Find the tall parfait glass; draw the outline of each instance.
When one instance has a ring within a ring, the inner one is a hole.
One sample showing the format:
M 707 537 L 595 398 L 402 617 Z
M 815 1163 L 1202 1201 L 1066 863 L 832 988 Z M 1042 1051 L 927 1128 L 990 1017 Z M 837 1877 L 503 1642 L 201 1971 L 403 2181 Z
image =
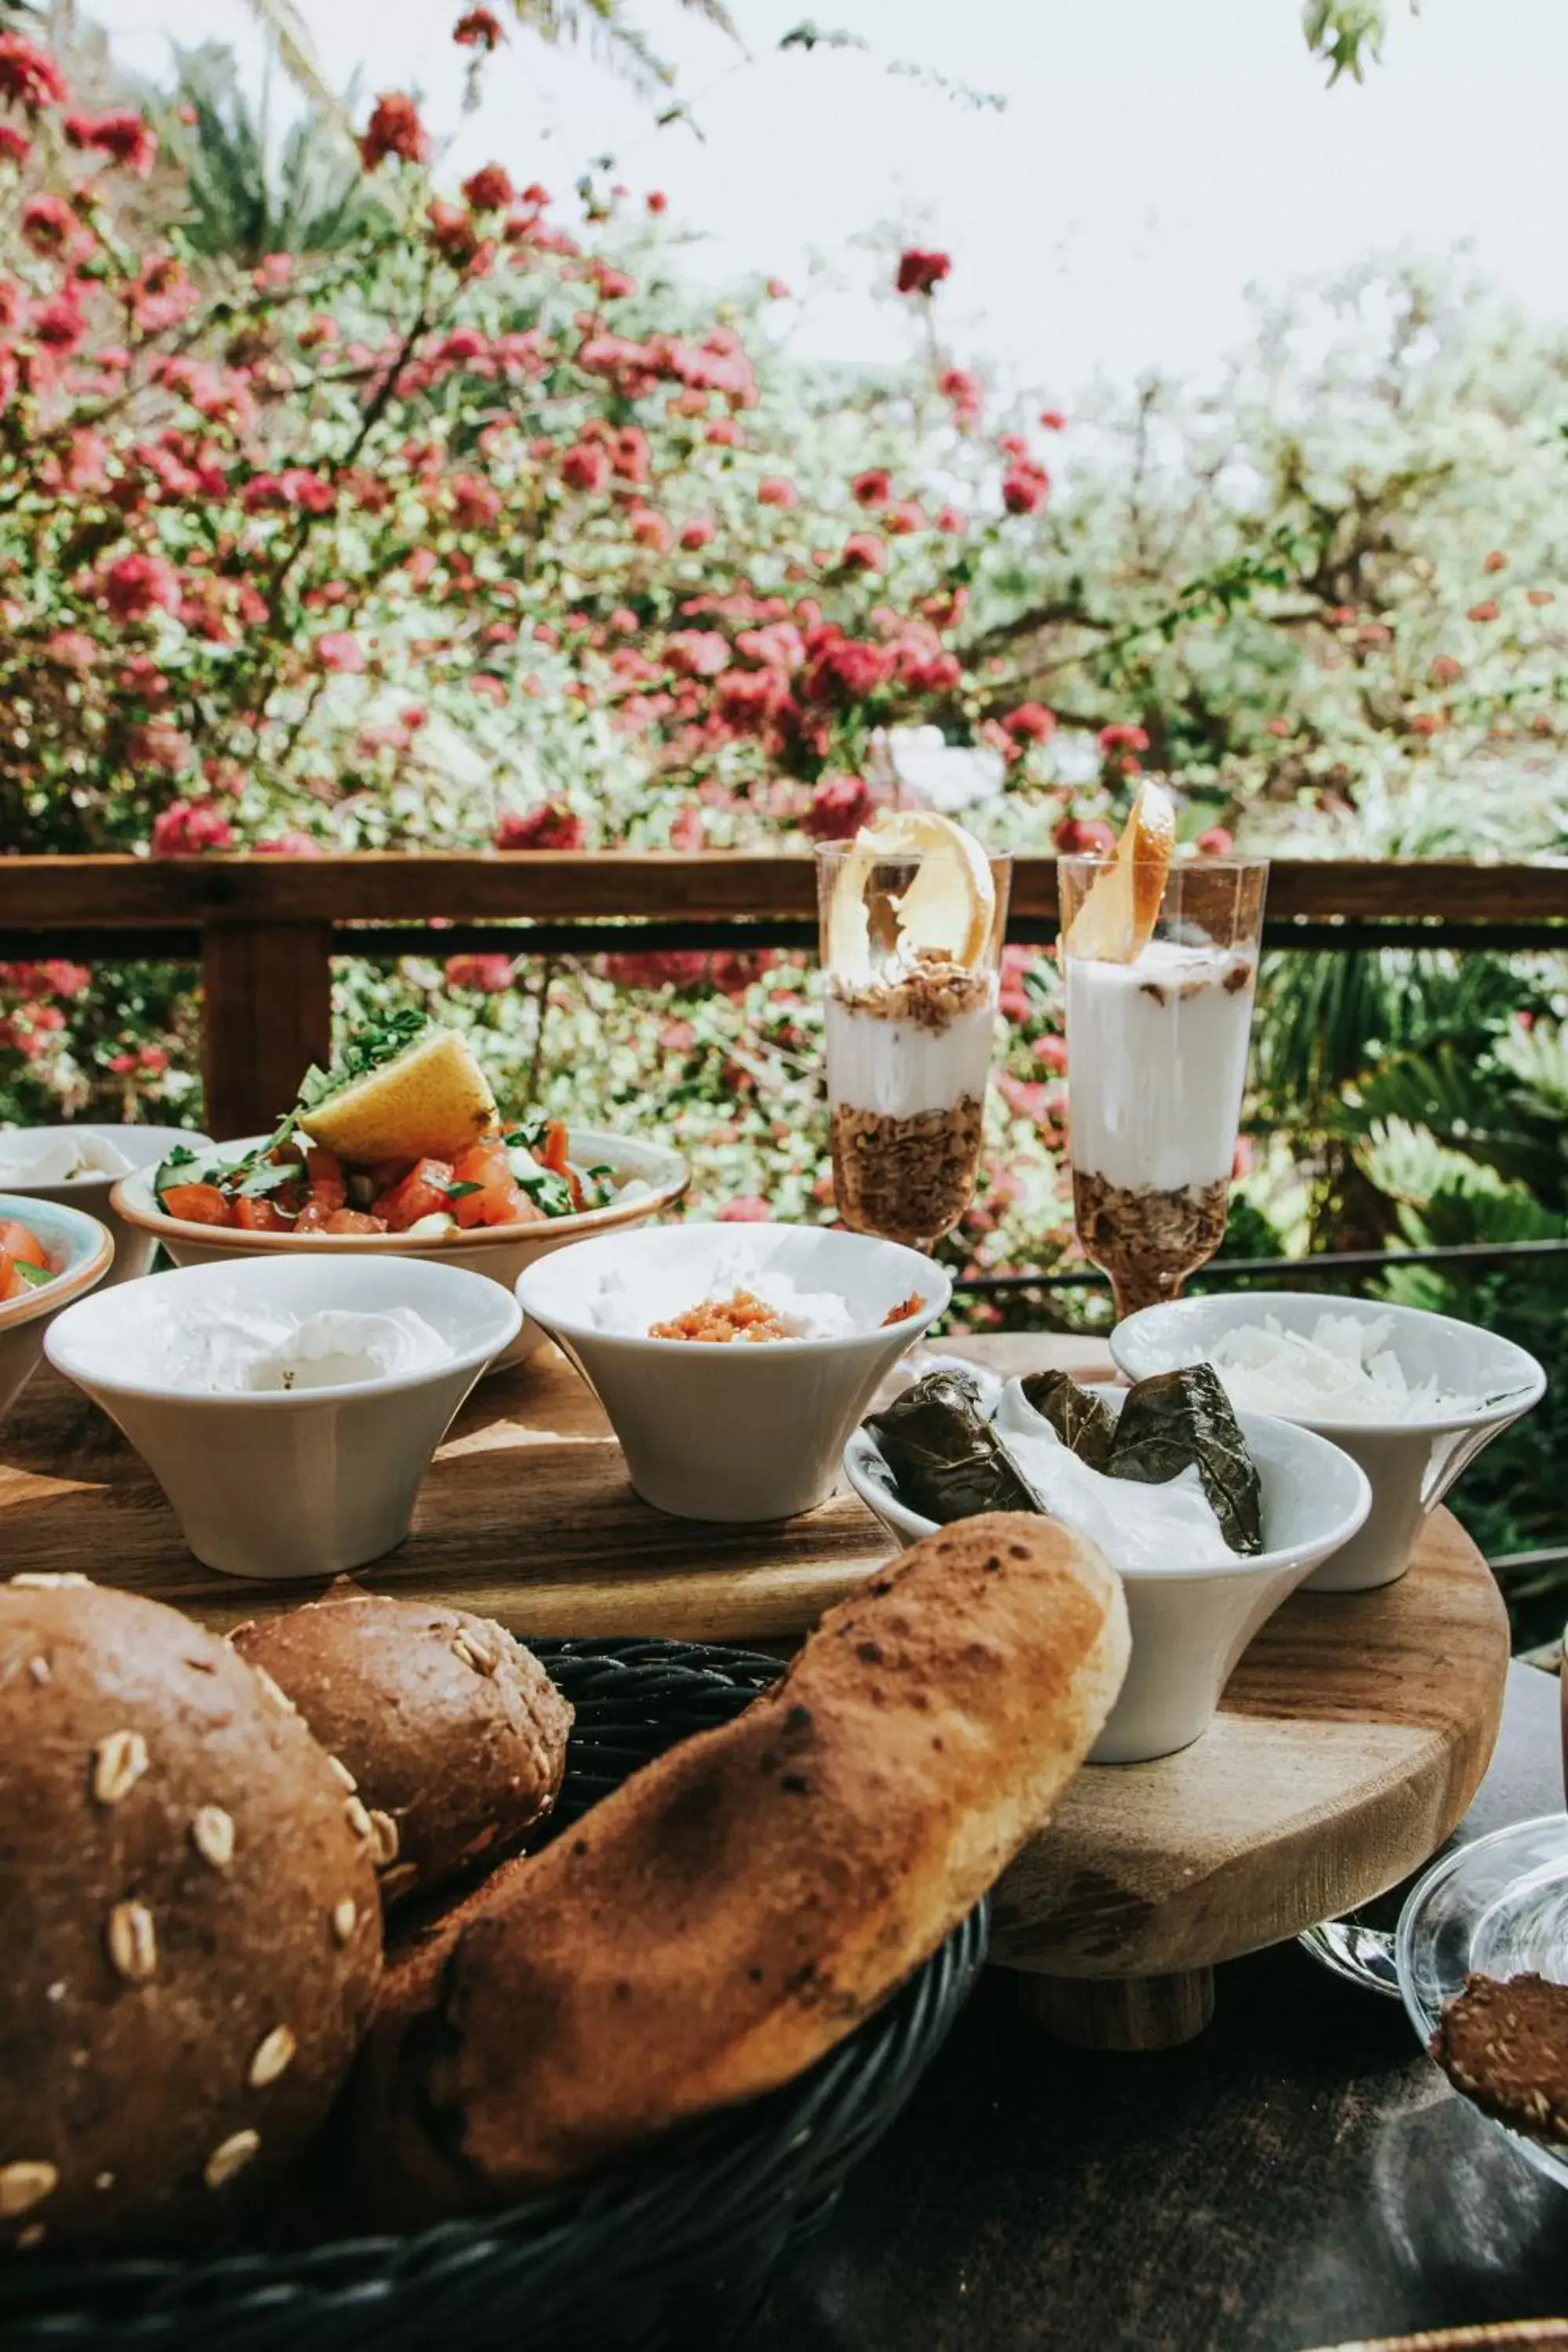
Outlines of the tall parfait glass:
M 994 1042 L 1011 871 L 1009 855 L 989 855 L 963 830 L 942 819 L 904 812 L 879 839 L 875 827 L 850 843 L 824 845 L 817 852 L 822 961 L 826 980 L 826 1042 L 836 1206 L 850 1229 L 928 1250 L 957 1225 L 972 1200 L 981 1156 L 984 1111 Z
M 1084 1253 L 1112 1279 L 1118 1318 L 1181 1295 L 1184 1281 L 1216 1252 L 1226 1229 L 1248 1051 L 1268 868 L 1265 860 L 1218 858 L 1169 865 L 1152 918 L 1120 933 L 1089 908 L 1091 895 L 1114 873 L 1117 858 L 1071 856 L 1058 860 L 1062 966 L 1065 979 L 1070 1158 L 1076 1228 Z

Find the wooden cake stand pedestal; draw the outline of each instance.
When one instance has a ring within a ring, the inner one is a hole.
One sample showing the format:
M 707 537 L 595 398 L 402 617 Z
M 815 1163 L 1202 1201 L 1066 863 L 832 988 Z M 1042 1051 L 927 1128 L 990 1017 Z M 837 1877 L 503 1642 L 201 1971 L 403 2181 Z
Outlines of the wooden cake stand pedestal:
M 995 1891 L 991 1958 L 1022 1971 L 1026 2008 L 1052 2032 L 1086 2047 L 1160 2049 L 1192 2038 L 1213 2014 L 1215 1966 L 1358 1907 L 1422 1866 L 1458 1823 L 1484 1775 L 1500 1718 L 1510 1649 L 1505 1610 L 1487 1563 L 1450 1516 L 1442 1511 L 1431 1520 L 1406 1576 L 1378 1592 L 1294 1596 L 1260 1632 L 1233 1675 L 1214 1725 L 1191 1748 L 1148 1764 L 1088 1768 L 1078 1776 L 1050 1828 L 1018 1857 Z
M 1212 2010 L 1214 1965 L 1342 1913 L 1394 1885 L 1434 1853 L 1464 1812 L 1487 1765 L 1500 1717 L 1509 1653 L 1505 1612 L 1489 1570 L 1450 1518 L 1437 1515 L 1406 1578 L 1378 1594 L 1293 1598 L 1262 1631 L 1233 1676 L 1215 1726 L 1186 1752 L 1147 1765 L 1085 1769 L 1048 1832 L 1019 1858 L 998 1888 L 992 1956 L 1026 1974 L 1029 2004 L 1045 2023 L 1072 2039 L 1121 2049 L 1163 2046 L 1197 2032 Z M 495 1618 L 521 1637 L 632 1635 L 789 1646 L 889 1554 L 888 1538 L 852 1494 L 784 1525 L 715 1526 L 665 1517 L 637 1499 L 596 1401 L 553 1349 L 476 1390 L 426 1475 L 409 1541 L 357 1575 L 364 1588 L 467 1608 Z M 320 1584 L 237 1581 L 195 1562 L 147 1467 L 79 1391 L 41 1370 L 0 1431 L 0 1572 L 75 1570 L 175 1605 L 218 1630 L 314 1598 Z M 1107 1377 L 1108 1356 L 1095 1341 L 1016 1337 L 961 1343 L 955 1349 L 1009 1373 L 1056 1364 L 1084 1380 Z

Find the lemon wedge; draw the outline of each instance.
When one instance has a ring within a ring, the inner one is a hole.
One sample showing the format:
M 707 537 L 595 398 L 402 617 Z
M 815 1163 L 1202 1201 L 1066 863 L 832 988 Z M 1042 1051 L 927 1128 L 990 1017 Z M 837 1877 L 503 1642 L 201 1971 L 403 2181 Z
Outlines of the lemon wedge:
M 1132 963 L 1151 940 L 1168 879 L 1175 842 L 1174 808 L 1162 786 L 1146 780 L 1141 786 L 1110 866 L 1096 880 L 1080 907 L 1067 935 L 1067 952 L 1082 959 Z
M 870 971 L 873 919 L 880 953 L 935 951 L 972 969 L 984 961 L 995 917 L 995 896 L 989 858 L 975 838 L 942 814 L 926 810 L 886 810 L 859 833 L 839 869 L 828 922 L 829 960 L 833 970 L 852 977 Z M 912 866 L 917 869 L 900 896 L 878 884 L 879 872 L 887 866 Z
M 461 1035 L 433 1026 L 397 1056 L 331 1094 L 304 1115 L 301 1123 L 317 1144 L 352 1161 L 367 1162 L 428 1157 L 448 1159 L 496 1124 L 498 1114 L 490 1086 Z

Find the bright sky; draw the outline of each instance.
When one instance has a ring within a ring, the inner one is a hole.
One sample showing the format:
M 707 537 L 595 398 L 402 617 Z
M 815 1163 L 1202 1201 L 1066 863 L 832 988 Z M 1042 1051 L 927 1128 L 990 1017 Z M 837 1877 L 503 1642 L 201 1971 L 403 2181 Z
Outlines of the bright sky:
M 552 51 L 517 32 L 490 69 L 479 114 L 460 116 L 462 58 L 448 38 L 459 0 L 298 0 L 334 83 L 419 89 L 455 172 L 492 157 L 565 194 L 586 160 L 608 152 L 631 188 L 667 190 L 672 220 L 703 232 L 691 265 L 715 280 L 774 272 L 810 295 L 797 331 L 804 349 L 852 362 L 895 354 L 907 326 L 901 308 L 872 298 L 887 272 L 862 240 L 879 229 L 950 250 L 955 268 L 938 302 L 946 342 L 1062 403 L 1099 372 L 1123 380 L 1151 364 L 1202 372 L 1246 332 L 1245 289 L 1337 270 L 1378 252 L 1445 253 L 1460 246 L 1532 310 L 1568 316 L 1568 149 L 1561 121 L 1568 75 L 1568 0 L 1427 0 L 1413 20 L 1399 1 L 1384 66 L 1329 93 L 1300 36 L 1298 0 L 731 0 L 751 58 L 664 0 L 641 0 L 637 18 L 680 68 L 680 86 L 705 133 L 654 127 L 653 111 L 584 53 Z M 245 0 L 85 0 L 132 66 L 163 79 L 172 39 L 228 38 L 259 67 L 260 49 Z M 805 17 L 865 37 L 869 51 L 778 52 L 779 36 Z M 962 104 L 891 64 L 1007 98 L 1004 113 Z

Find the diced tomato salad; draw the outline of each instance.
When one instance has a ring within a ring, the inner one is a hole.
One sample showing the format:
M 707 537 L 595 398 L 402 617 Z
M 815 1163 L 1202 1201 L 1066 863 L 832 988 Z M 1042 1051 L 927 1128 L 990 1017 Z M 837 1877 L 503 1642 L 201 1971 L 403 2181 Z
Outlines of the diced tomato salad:
M 30 1228 L 15 1220 L 0 1222 L 0 1305 L 27 1294 L 54 1278 L 58 1271 L 37 1234 Z
M 431 1158 L 355 1166 L 293 1134 L 230 1169 L 202 1168 L 193 1152 L 176 1150 L 158 1171 L 157 1197 L 165 1214 L 190 1222 L 261 1233 L 399 1234 L 430 1218 L 445 1218 L 457 1231 L 540 1221 L 599 1204 L 598 1170 L 586 1178 L 569 1163 L 564 1123 L 550 1120 L 506 1135 L 500 1131 L 482 1136 L 450 1160 Z

